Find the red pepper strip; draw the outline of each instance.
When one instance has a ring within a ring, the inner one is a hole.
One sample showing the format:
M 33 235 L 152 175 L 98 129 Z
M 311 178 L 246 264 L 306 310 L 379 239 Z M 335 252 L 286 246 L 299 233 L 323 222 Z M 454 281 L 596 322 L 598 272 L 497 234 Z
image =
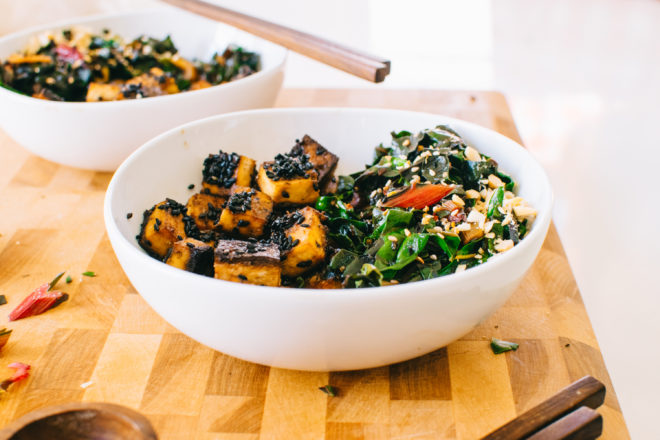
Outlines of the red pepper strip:
M 11 334 L 12 330 L 8 330 L 4 328 L 0 330 L 0 349 L 6 345 L 8 341 Z
M 71 47 L 65 44 L 61 44 L 56 46 L 55 50 L 59 58 L 64 61 L 72 64 L 76 61 L 84 59 L 82 55 L 75 47 Z
M 3 391 L 7 391 L 7 390 L 11 384 L 18 382 L 28 377 L 31 366 L 20 362 L 16 362 L 9 365 L 8 367 L 15 370 L 14 374 L 10 378 L 5 380 L 0 383 L 0 390 Z
M 49 309 L 60 299 L 65 295 L 61 292 L 57 291 L 48 291 L 49 287 L 49 283 L 46 283 L 40 286 L 23 300 L 9 315 L 9 320 L 13 321 L 31 316 L 37 315 L 43 313 Z
M 404 192 L 383 203 L 383 207 L 390 207 L 409 208 L 422 209 L 427 206 L 433 206 L 451 192 L 454 188 L 450 186 L 439 184 L 430 184 L 426 185 L 417 185 L 410 188 Z

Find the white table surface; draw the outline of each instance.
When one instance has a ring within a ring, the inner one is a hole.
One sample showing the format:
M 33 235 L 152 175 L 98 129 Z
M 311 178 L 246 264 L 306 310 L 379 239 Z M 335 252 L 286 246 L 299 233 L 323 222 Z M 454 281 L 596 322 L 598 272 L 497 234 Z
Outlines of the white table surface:
M 660 429 L 654 419 L 660 411 L 660 382 L 657 377 L 660 366 L 660 319 L 660 287 L 656 281 L 660 268 L 660 219 L 660 18 L 659 0 L 585 0 L 578 2 L 567 0 L 472 0 L 460 2 L 445 0 L 337 0 L 330 2 L 304 0 L 252 1 L 224 0 L 220 4 L 388 57 L 392 62 L 392 74 L 378 87 L 292 53 L 286 71 L 285 87 L 359 87 L 465 89 L 495 89 L 506 93 L 525 143 L 550 174 L 556 197 L 554 218 L 579 285 L 626 418 L 633 439 L 660 439 Z M 59 0 L 51 3 L 40 0 L 0 0 L 0 35 L 30 26 L 81 15 L 157 6 L 154 0 Z

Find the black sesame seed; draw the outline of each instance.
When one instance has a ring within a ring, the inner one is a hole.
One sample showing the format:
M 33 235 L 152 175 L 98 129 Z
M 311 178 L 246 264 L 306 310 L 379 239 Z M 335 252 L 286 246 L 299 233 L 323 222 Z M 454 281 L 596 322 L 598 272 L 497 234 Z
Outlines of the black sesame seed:
M 302 261 L 296 264 L 297 267 L 302 268 L 310 267 L 312 264 L 312 260 L 304 260 L 306 261 Z
M 188 184 L 188 189 L 191 190 L 196 186 L 194 184 L 190 184 L 189 186 Z
M 239 273 L 238 278 L 244 281 L 246 281 L 248 279 L 245 275 L 241 274 L 240 275 Z
M 285 190 L 284 189 L 281 193 L 283 198 L 289 198 L 290 196 L 290 194 Z
M 159 231 L 159 224 L 157 221 L 155 224 L 154 222 L 153 228 L 155 231 Z
M 250 225 L 250 222 L 242 219 L 238 221 L 237 224 L 240 227 L 245 227 Z
M 133 214 L 134 213 L 130 212 L 126 214 L 126 218 L 129 219 L 131 219 L 133 215 Z
M 188 242 L 186 243 L 187 247 L 190 247 L 188 248 L 192 249 L 196 246 L 192 243 Z

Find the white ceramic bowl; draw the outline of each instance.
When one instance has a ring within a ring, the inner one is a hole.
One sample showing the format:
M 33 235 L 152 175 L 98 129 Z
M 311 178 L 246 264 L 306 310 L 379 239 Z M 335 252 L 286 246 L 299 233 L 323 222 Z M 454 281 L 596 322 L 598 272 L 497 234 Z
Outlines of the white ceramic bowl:
M 379 366 L 412 358 L 442 347 L 467 333 L 506 301 L 534 260 L 541 247 L 551 219 L 552 193 L 546 174 L 526 150 L 512 140 L 492 131 L 467 122 L 431 114 L 394 110 L 364 109 L 303 108 L 257 110 L 217 116 L 178 127 L 150 141 L 130 156 L 118 169 L 109 186 L 105 201 L 105 223 L 112 245 L 121 265 L 137 290 L 156 311 L 180 331 L 208 346 L 241 359 L 272 366 L 305 370 L 346 370 Z M 467 271 L 435 279 L 387 287 L 339 290 L 320 290 L 264 287 L 223 281 L 175 269 L 146 255 L 136 242 L 143 211 L 168 196 L 184 203 L 192 193 L 186 186 L 193 182 L 199 190 L 203 158 L 219 149 L 238 152 L 260 161 L 268 160 L 278 153 L 288 151 L 296 139 L 307 133 L 340 157 L 338 173 L 356 172 L 372 161 L 374 146 L 389 141 L 391 130 L 417 130 L 441 124 L 449 124 L 470 143 L 499 162 L 502 170 L 512 175 L 518 183 L 517 192 L 540 212 L 528 236 L 513 249 Z
M 163 131 L 186 122 L 221 113 L 257 108 L 272 107 L 282 84 L 286 49 L 232 27 L 179 10 L 164 7 L 154 10 L 83 18 L 32 29 L 0 38 L 0 60 L 4 60 L 12 53 L 25 47 L 30 37 L 48 30 L 58 30 L 78 24 L 97 32 L 106 27 L 128 40 L 143 34 L 159 38 L 170 35 L 183 57 L 207 60 L 216 52 L 221 52 L 231 42 L 261 54 L 262 70 L 246 78 L 201 90 L 145 99 L 110 102 L 79 103 L 46 101 L 25 96 L 0 87 L 0 125 L 16 141 L 32 152 L 49 160 L 70 166 L 111 172 L 140 145 Z

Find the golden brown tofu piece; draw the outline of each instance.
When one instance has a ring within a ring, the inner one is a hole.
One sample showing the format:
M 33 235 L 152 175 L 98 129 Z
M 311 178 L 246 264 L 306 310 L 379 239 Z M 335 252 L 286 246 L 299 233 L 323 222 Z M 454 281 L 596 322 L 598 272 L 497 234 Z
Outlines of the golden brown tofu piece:
M 193 218 L 198 228 L 202 231 L 207 231 L 215 229 L 220 218 L 226 199 L 212 194 L 199 193 L 191 196 L 186 204 L 186 209 L 187 215 Z
M 298 276 L 325 261 L 327 240 L 326 235 L 326 228 L 322 223 L 322 214 L 310 207 L 306 207 L 275 220 L 271 226 L 273 233 L 272 240 L 280 246 L 282 265 L 282 274 L 288 276 Z
M 263 163 L 258 171 L 257 182 L 261 191 L 269 195 L 275 204 L 301 205 L 314 203 L 320 194 L 318 179 L 318 174 L 309 161 L 286 155 L 277 155 L 275 161 Z M 303 159 L 307 156 L 302 155 Z
M 341 281 L 332 278 L 330 279 L 321 278 L 319 275 L 314 275 L 305 281 L 305 288 L 318 289 L 341 289 L 342 285 Z
M 154 257 L 162 260 L 168 253 L 174 242 L 181 240 L 187 237 L 186 232 L 186 224 L 184 220 L 185 207 L 172 199 L 168 199 L 157 204 L 152 208 L 144 212 L 143 217 L 143 222 L 141 226 L 141 231 L 137 238 L 140 245 L 147 253 Z
M 202 186 L 204 187 L 203 192 L 224 196 L 229 195 L 234 185 L 247 187 L 251 186 L 255 171 L 256 165 L 256 161 L 245 156 L 241 156 L 235 153 L 227 153 L 221 151 L 217 154 L 210 154 L 204 161 Z
M 109 101 L 115 101 L 124 99 L 122 92 L 122 86 L 118 84 L 106 84 L 93 82 L 89 84 L 88 91 L 86 95 L 86 102 Z
M 200 90 L 202 89 L 211 87 L 212 85 L 211 83 L 205 80 L 200 80 L 193 82 L 190 87 L 190 90 Z
M 123 95 L 127 98 L 135 98 L 159 96 L 166 93 L 167 85 L 166 83 L 168 78 L 164 71 L 156 67 L 152 67 L 149 71 L 128 80 L 124 84 L 121 89 Z
M 53 63 L 53 60 L 50 56 L 41 54 L 23 55 L 15 53 L 10 55 L 7 59 L 7 63 L 15 65 L 20 64 L 47 63 Z
M 220 228 L 225 232 L 246 237 L 252 237 L 256 238 L 261 236 L 273 210 L 273 202 L 267 194 L 251 188 L 235 186 L 222 212 L 219 223 Z
M 459 234 L 462 244 L 466 244 L 467 243 L 483 237 L 484 235 L 484 230 L 480 228 L 476 225 L 471 225 L 471 229 L 466 231 L 460 231 Z
M 197 70 L 193 64 L 193 63 L 184 58 L 177 55 L 174 55 L 170 60 L 172 64 L 180 70 L 181 70 L 184 78 L 190 81 L 193 81 L 197 79 Z
M 212 247 L 201 241 L 191 238 L 186 239 L 175 242 L 172 246 L 165 260 L 166 264 L 191 272 L 199 274 L 213 277 L 214 273 L 214 251 Z
M 339 158 L 322 146 L 308 135 L 304 135 L 303 139 L 297 143 L 292 149 L 290 153 L 291 156 L 299 156 L 303 154 L 307 155 L 309 161 L 318 174 L 318 179 L 321 186 L 325 184 L 327 179 L 331 178 L 337 165 Z
M 215 250 L 215 278 L 230 281 L 268 286 L 280 286 L 281 280 L 280 253 L 276 244 L 255 243 L 235 240 L 220 240 Z

